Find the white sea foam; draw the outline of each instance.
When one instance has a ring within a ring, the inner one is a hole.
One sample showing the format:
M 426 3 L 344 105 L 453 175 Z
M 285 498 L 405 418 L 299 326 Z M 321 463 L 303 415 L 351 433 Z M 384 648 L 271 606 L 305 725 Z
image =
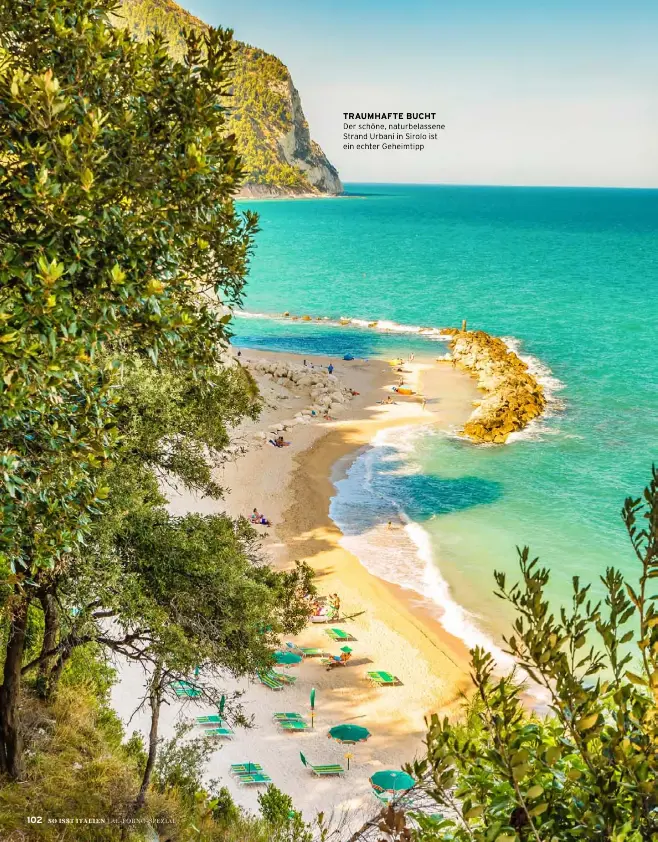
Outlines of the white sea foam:
M 535 356 L 522 352 L 522 342 L 515 336 L 500 337 L 508 348 L 515 353 L 527 365 L 528 369 L 542 386 L 547 400 L 547 405 L 541 416 L 530 423 L 523 430 L 510 434 L 507 440 L 507 445 L 523 440 L 541 440 L 544 436 L 560 434 L 558 430 L 545 422 L 565 409 L 565 402 L 556 394 L 565 388 L 565 384 L 557 378 L 549 367 Z M 450 342 L 453 336 L 443 334 L 441 328 L 405 324 L 389 320 L 374 320 L 345 316 L 335 320 L 325 316 L 302 322 L 306 325 L 319 324 L 342 328 L 351 327 L 385 333 L 407 334 L 433 341 Z M 278 314 L 267 314 L 236 310 L 233 315 L 240 318 L 269 319 L 280 321 L 291 321 L 291 318 Z M 437 358 L 447 360 L 452 359 L 449 352 Z M 294 323 L 302 321 L 298 316 Z
M 270 315 L 262 313 L 243 311 L 245 310 L 233 310 L 231 314 L 235 317 L 250 319 L 265 319 L 272 318 Z
M 257 313 L 241 310 L 234 310 L 233 315 L 238 318 L 250 318 L 269 319 L 279 321 L 287 321 L 302 322 L 306 325 L 315 324 L 322 324 L 326 326 L 343 327 L 352 327 L 377 331 L 383 333 L 393 333 L 415 335 L 426 338 L 431 341 L 450 341 L 450 336 L 442 334 L 440 328 L 404 324 L 389 320 L 365 319 L 345 316 L 338 319 L 334 319 L 324 316 L 305 321 L 300 316 L 296 316 L 294 320 L 281 314 L 269 314 Z
M 447 631 L 464 642 L 468 648 L 479 646 L 492 653 L 500 667 L 506 670 L 512 666 L 512 661 L 478 625 L 478 618 L 454 600 L 449 587 L 434 559 L 430 535 L 420 524 L 412 520 L 397 500 L 387 492 L 382 483 L 376 484 L 377 474 L 383 464 L 387 464 L 386 471 L 398 476 L 417 473 L 419 469 L 413 458 L 415 443 L 426 431 L 417 427 L 401 427 L 380 431 L 375 437 L 370 448 L 360 455 L 349 470 L 347 478 L 337 483 L 337 494 L 332 501 L 331 516 L 344 533 L 340 543 L 360 560 L 369 572 L 406 590 L 413 591 Z M 341 518 L 341 512 L 363 512 L 366 499 L 370 514 L 381 505 L 381 515 L 355 533 L 354 525 Z M 394 528 L 390 530 L 384 525 L 394 511 Z M 395 463 L 395 470 L 391 473 L 388 463 Z M 391 454 L 381 454 L 384 447 Z
M 527 365 L 529 372 L 533 375 L 543 388 L 547 403 L 544 411 L 541 416 L 529 423 L 523 430 L 510 434 L 507 440 L 507 445 L 523 440 L 540 440 L 547 435 L 559 435 L 559 430 L 546 424 L 547 419 L 554 417 L 565 409 L 565 402 L 557 393 L 564 389 L 566 384 L 559 380 L 548 366 L 535 356 L 521 352 L 522 341 L 515 337 L 506 336 L 501 338 L 508 348 L 512 351 Z
M 479 647 L 491 653 L 501 674 L 509 672 L 515 665 L 513 658 L 501 649 L 480 626 L 480 618 L 455 601 L 436 561 L 430 534 L 417 522 L 411 519 L 400 504 L 376 480 L 382 476 L 380 467 L 387 462 L 386 473 L 391 476 L 390 463 L 396 462 L 395 476 L 418 473 L 420 469 L 414 458 L 414 450 L 419 437 L 432 433 L 431 428 L 400 427 L 381 431 L 376 435 L 368 449 L 362 452 L 348 471 L 347 477 L 337 483 L 337 494 L 332 498 L 331 515 L 343 533 L 339 543 L 357 558 L 370 573 L 405 590 L 413 592 L 426 610 L 433 614 L 447 632 L 464 642 L 468 649 Z M 526 679 L 534 709 L 547 711 L 550 700 L 545 690 L 534 683 L 522 670 L 518 670 L 519 677 Z M 354 523 L 342 522 L 341 509 L 345 514 L 366 512 L 367 527 L 355 530 Z M 397 528 L 389 530 L 385 523 L 395 511 Z M 392 451 L 386 455 L 381 453 L 382 447 Z

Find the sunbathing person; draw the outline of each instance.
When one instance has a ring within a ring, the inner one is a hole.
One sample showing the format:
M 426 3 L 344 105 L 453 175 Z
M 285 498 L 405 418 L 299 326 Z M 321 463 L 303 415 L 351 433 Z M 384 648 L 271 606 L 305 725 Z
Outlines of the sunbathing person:
M 267 526 L 271 526 L 271 523 L 264 515 L 260 514 L 255 507 L 250 517 L 251 523 L 258 524 Z
M 340 666 L 345 666 L 351 658 L 351 652 L 344 652 L 339 656 L 333 656 L 331 661 L 327 667 L 327 671 L 329 671 L 335 667 Z
M 276 447 L 281 447 L 290 446 L 291 442 L 288 442 L 284 441 L 283 436 L 279 436 L 274 440 L 270 440 L 272 444 Z

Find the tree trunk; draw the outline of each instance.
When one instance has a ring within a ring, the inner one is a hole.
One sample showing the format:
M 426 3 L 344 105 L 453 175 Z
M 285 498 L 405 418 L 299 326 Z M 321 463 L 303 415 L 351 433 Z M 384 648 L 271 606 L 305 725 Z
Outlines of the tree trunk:
M 17 592 L 17 598 L 13 607 L 3 673 L 3 683 L 0 687 L 0 770 L 14 779 L 20 779 L 23 772 L 22 741 L 19 729 L 19 708 L 21 672 L 28 616 L 29 599 Z
M 64 667 L 69 659 L 76 644 L 73 642 L 66 642 L 57 659 L 54 665 L 46 677 L 46 693 L 48 698 L 52 698 L 60 679 Z
M 56 647 L 59 628 L 59 616 L 56 601 L 53 594 L 46 591 L 39 597 L 44 613 L 44 631 L 41 653 L 42 657 Z M 49 675 L 51 658 L 45 658 L 40 662 L 37 683 L 38 692 L 43 699 L 51 695 L 51 679 Z
M 151 683 L 150 693 L 151 723 L 149 737 L 149 747 L 148 756 L 139 793 L 135 801 L 135 810 L 141 809 L 144 804 L 156 758 L 157 752 L 159 718 L 162 701 L 162 664 L 157 664 L 155 668 Z

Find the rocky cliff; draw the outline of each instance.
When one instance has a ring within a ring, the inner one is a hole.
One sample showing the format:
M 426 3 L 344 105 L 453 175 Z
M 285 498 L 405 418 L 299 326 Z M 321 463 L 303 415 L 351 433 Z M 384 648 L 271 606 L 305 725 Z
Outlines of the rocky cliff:
M 544 411 L 546 403 L 543 387 L 529 371 L 526 365 L 500 338 L 491 336 L 483 331 L 471 331 L 446 328 L 442 333 L 452 335 L 451 350 L 453 358 L 477 377 L 479 388 L 485 393 L 464 427 L 464 434 L 476 442 L 504 443 L 511 433 L 521 430 Z
M 344 192 L 338 173 L 317 143 L 312 140 L 299 95 L 286 66 L 276 57 L 250 45 L 236 41 L 235 68 L 228 130 L 235 134 L 238 149 L 244 160 L 247 177 L 240 195 L 261 197 L 293 195 L 337 195 Z M 145 38 L 157 28 L 164 33 L 174 54 L 182 53 L 181 28 L 202 29 L 207 25 L 170 0 L 122 0 L 120 8 L 114 18 L 116 25 L 127 27 L 139 38 Z

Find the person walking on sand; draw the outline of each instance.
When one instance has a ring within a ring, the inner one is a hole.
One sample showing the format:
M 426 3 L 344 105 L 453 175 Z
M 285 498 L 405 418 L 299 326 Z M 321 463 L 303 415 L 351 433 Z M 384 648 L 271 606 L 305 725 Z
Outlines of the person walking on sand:
M 329 374 L 332 374 L 334 370 L 333 364 L 331 362 L 328 367 L 328 370 Z
M 421 399 L 421 411 L 424 411 L 427 403 L 426 398 L 423 396 Z

